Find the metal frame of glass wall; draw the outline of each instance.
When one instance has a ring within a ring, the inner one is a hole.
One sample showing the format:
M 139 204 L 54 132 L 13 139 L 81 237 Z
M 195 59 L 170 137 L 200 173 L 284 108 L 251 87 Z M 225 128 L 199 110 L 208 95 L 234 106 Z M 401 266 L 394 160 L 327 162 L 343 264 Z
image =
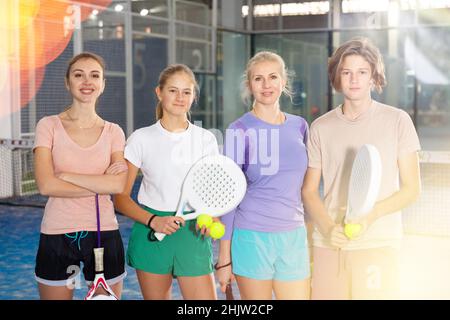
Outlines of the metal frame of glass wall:
M 36 95 L 21 107 L 20 95 L 31 90 L 19 85 L 11 89 L 10 101 L 16 105 L 10 108 L 21 112 L 12 112 L 8 119 L 2 119 L 11 129 L 1 138 L 16 139 L 33 138 L 36 122 L 44 116 L 61 112 L 71 101 L 64 87 L 64 76 L 67 61 L 73 56 L 83 51 L 90 51 L 101 55 L 106 61 L 106 89 L 99 101 L 98 111 L 106 119 L 120 124 L 127 134 L 140 127 L 151 124 L 154 120 L 154 111 L 156 104 L 154 93 L 160 71 L 171 63 L 185 63 L 195 72 L 203 92 L 208 92 L 209 98 L 201 95 L 198 103 L 193 109 L 196 120 L 201 120 L 206 127 L 214 127 L 216 102 L 214 98 L 216 61 L 216 35 L 217 22 L 212 13 L 217 12 L 217 0 L 211 1 L 211 8 L 204 3 L 179 0 L 146 1 L 114 0 L 109 7 L 103 8 L 74 1 L 67 9 L 67 15 L 52 21 L 58 27 L 69 24 L 73 34 L 61 54 L 45 66 L 44 70 L 32 69 L 29 73 L 29 87 L 35 87 Z M 80 14 L 85 7 L 93 11 L 87 19 L 81 21 Z M 26 49 L 33 50 L 33 44 L 31 40 Z M 29 33 L 21 33 L 22 38 L 28 38 Z M 42 83 L 36 84 L 42 75 Z M 18 75 L 17 83 L 21 83 Z M 45 32 L 53 33 L 50 29 Z
M 396 15 L 392 15 L 392 11 L 348 12 L 352 0 L 309 1 L 303 9 L 320 14 L 290 16 L 285 14 L 283 5 L 292 5 L 292 1 L 246 0 L 212 0 L 208 1 L 164 0 L 123 1 L 114 0 L 107 9 L 90 6 L 98 11 L 83 22 L 79 19 L 77 7 L 87 5 L 74 2 L 70 19 L 74 25 L 73 36 L 63 53 L 46 67 L 44 80 L 38 87 L 36 74 L 28 74 L 38 91 L 21 112 L 12 114 L 4 127 L 11 127 L 10 139 L 33 137 L 36 121 L 45 115 L 58 113 L 69 103 L 63 80 L 66 60 L 83 50 L 93 51 L 103 56 L 107 63 L 107 88 L 99 104 L 99 111 L 106 119 L 119 123 L 127 134 L 140 127 L 153 123 L 156 100 L 154 93 L 160 71 L 170 63 L 186 63 L 196 73 L 201 89 L 199 100 L 192 110 L 193 120 L 200 121 L 204 127 L 222 130 L 232 121 L 248 109 L 240 100 L 240 81 L 247 61 L 254 52 L 266 49 L 276 51 L 284 58 L 288 67 L 296 74 L 293 84 L 296 92 L 293 101 L 282 99 L 283 110 L 301 115 L 310 122 L 339 103 L 341 99 L 330 87 L 326 72 L 327 58 L 340 43 L 356 35 L 368 36 L 379 46 L 385 60 L 388 85 L 381 96 L 375 95 L 380 101 L 405 109 L 413 118 L 420 135 L 424 138 L 424 150 L 450 150 L 449 108 L 450 95 L 448 83 L 450 76 L 450 65 L 446 62 L 450 48 L 447 44 L 450 36 L 449 9 L 429 9 L 425 10 L 397 8 Z M 258 6 L 270 4 L 277 14 L 253 15 L 254 10 L 260 13 Z M 12 104 L 21 99 L 11 92 Z M 324 2 L 328 5 L 326 13 L 322 13 Z M 389 7 L 401 2 L 390 0 Z
M 419 8 L 419 3 L 392 0 L 377 2 L 348 0 L 314 1 L 299 3 L 287 0 L 247 0 L 248 16 L 244 18 L 245 31 L 250 37 L 250 54 L 263 50 L 271 50 L 280 54 L 285 60 L 288 67 L 295 72 L 294 87 L 296 94 L 293 101 L 284 100 L 282 105 L 286 111 L 295 113 L 304 117 L 310 122 L 319 116 L 342 102 L 342 97 L 331 88 L 327 76 L 327 59 L 339 45 L 355 36 L 364 36 L 369 38 L 379 47 L 384 59 L 388 84 L 381 95 L 374 93 L 374 98 L 380 101 L 403 109 L 410 114 L 417 128 L 425 150 L 442 151 L 450 151 L 450 65 L 447 58 L 450 51 L 449 39 L 450 31 L 450 8 Z M 286 11 L 298 9 L 320 14 L 290 16 Z M 364 12 L 361 3 L 372 6 L 373 12 Z M 326 13 L 320 12 L 328 2 Z
M 80 3 L 74 2 L 64 19 L 53 21 L 55 28 L 67 25 L 73 34 L 63 50 L 44 68 L 39 67 L 25 74 L 17 72 L 6 82 L 11 91 L 3 100 L 12 111 L 11 115 L 0 119 L 0 138 L 14 139 L 33 138 L 36 122 L 44 116 L 61 112 L 71 101 L 63 83 L 67 60 L 84 49 L 97 53 L 107 61 L 106 88 L 99 102 L 98 111 L 105 119 L 119 124 L 129 136 L 133 130 L 154 123 L 156 100 L 154 93 L 160 71 L 171 63 L 185 63 L 195 71 L 201 90 L 199 101 L 192 109 L 192 119 L 208 129 L 216 128 L 219 136 L 229 124 L 249 109 L 240 100 L 241 76 L 251 55 L 260 50 L 274 50 L 284 58 L 289 69 L 296 72 L 293 84 L 296 94 L 293 100 L 282 99 L 282 110 L 303 116 L 309 123 L 341 102 L 342 98 L 330 88 L 327 73 L 327 59 L 335 48 L 346 40 L 358 35 L 370 37 L 380 49 L 385 61 L 388 85 L 381 95 L 373 95 L 380 101 L 406 110 L 414 120 L 424 150 L 434 152 L 422 154 L 422 164 L 427 163 L 425 167 L 423 201 L 409 224 L 423 230 L 439 225 L 446 229 L 439 234 L 448 233 L 446 194 L 450 173 L 448 169 L 450 144 L 450 44 L 450 9 L 432 9 L 402 8 L 364 12 L 352 7 L 353 0 L 331 0 L 324 14 L 288 16 L 282 14 L 282 7 L 292 1 L 246 0 L 212 0 L 208 1 L 164 0 L 138 1 L 113 1 L 109 8 L 91 7 L 96 10 L 85 20 L 80 19 Z M 323 4 L 312 0 L 302 10 L 319 13 Z M 261 4 L 275 5 L 264 15 L 253 15 Z M 409 1 L 361 1 L 369 3 L 382 3 L 399 6 Z M 35 53 L 34 39 L 30 38 L 23 49 Z M 21 86 L 22 77 L 28 78 L 28 86 Z M 12 44 L 19 45 L 19 37 L 15 34 Z M 427 183 L 436 184 L 436 180 L 441 184 L 427 188 Z M 17 63 L 17 59 L 11 59 L 9 63 Z M 242 8 L 245 4 L 247 16 Z M 56 32 L 48 28 L 47 33 Z

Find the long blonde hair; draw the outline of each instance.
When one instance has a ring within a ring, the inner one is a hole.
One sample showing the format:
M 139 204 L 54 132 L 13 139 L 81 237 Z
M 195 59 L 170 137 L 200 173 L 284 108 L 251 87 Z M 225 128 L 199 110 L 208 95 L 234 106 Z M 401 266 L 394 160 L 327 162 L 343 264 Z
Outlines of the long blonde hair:
M 249 84 L 250 82 L 252 69 L 254 65 L 266 61 L 275 62 L 279 64 L 281 77 L 287 82 L 283 90 L 283 94 L 287 95 L 292 101 L 293 93 L 292 86 L 291 84 L 294 73 L 289 70 L 285 65 L 283 58 L 277 54 L 273 52 L 267 51 L 262 51 L 257 53 L 249 60 L 247 64 L 246 69 L 242 76 L 241 87 L 241 98 L 245 105 L 251 105 L 251 100 L 252 94 L 249 88 Z
M 183 64 L 172 64 L 165 68 L 161 73 L 159 77 L 158 84 L 159 90 L 163 90 L 164 87 L 169 78 L 178 73 L 183 72 L 188 75 L 192 82 L 194 86 L 195 96 L 195 103 L 199 94 L 199 86 L 195 78 L 193 71 L 187 66 Z M 160 120 L 163 115 L 163 109 L 161 101 L 159 101 L 156 107 L 156 120 Z M 188 117 L 190 117 L 190 113 L 188 111 Z

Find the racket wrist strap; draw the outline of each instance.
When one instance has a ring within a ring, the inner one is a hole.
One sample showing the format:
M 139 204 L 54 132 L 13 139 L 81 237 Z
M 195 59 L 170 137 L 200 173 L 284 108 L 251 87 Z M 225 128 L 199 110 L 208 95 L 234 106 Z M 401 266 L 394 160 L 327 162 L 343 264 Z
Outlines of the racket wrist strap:
M 216 270 L 218 270 L 232 265 L 232 264 L 231 260 L 229 263 L 219 266 L 217 262 L 214 266 L 215 271 Z
M 149 229 L 152 229 L 151 226 L 150 227 L 152 220 L 158 215 L 153 214 L 149 219 L 147 223 L 148 224 L 146 224 Z

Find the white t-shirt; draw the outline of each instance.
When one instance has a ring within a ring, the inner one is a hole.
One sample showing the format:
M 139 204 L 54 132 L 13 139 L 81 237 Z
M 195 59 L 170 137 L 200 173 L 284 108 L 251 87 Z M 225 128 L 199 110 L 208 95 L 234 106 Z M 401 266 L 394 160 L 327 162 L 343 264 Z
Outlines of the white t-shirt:
M 141 169 L 143 176 L 137 199 L 139 203 L 148 207 L 161 211 L 176 211 L 181 194 L 181 189 L 185 176 L 192 165 L 203 156 L 220 154 L 215 136 L 211 132 L 190 123 L 186 131 L 177 133 L 169 132 L 161 126 L 160 120 L 153 125 L 136 130 L 128 139 L 125 148 L 125 158 L 135 166 Z

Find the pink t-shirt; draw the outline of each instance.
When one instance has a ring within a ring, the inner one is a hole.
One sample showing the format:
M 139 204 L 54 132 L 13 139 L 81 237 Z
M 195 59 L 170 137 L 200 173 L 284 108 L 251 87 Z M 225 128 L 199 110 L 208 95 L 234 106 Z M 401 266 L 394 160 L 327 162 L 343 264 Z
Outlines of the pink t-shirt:
M 39 147 L 46 147 L 52 150 L 53 166 L 55 174 L 63 172 L 85 174 L 103 174 L 109 166 L 111 161 L 111 156 L 114 152 L 123 151 L 125 144 L 125 136 L 121 128 L 116 124 L 105 121 L 103 130 L 97 142 L 92 146 L 85 148 L 81 147 L 69 137 L 58 115 L 43 117 L 38 123 L 36 129 L 34 148 Z M 61 234 L 82 231 L 93 231 L 97 230 L 95 196 L 90 197 L 74 198 L 49 197 L 45 210 L 41 226 L 41 232 L 45 234 Z M 101 230 L 118 230 L 118 223 L 115 214 L 113 204 L 109 195 L 99 195 Z

